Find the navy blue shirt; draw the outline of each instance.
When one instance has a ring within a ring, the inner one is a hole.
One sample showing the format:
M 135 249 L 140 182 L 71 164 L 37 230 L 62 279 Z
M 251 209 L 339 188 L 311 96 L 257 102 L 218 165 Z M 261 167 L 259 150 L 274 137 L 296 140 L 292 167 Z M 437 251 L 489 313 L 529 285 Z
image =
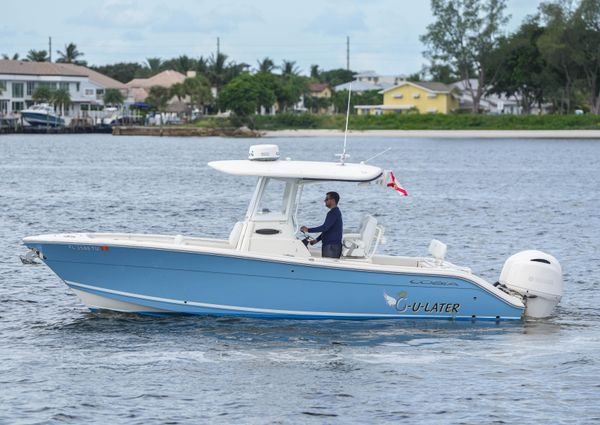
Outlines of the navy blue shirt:
M 334 244 L 342 244 L 343 226 L 342 215 L 340 209 L 336 206 L 328 212 L 324 223 L 320 226 L 308 229 L 309 232 L 322 232 L 317 239 L 318 241 L 322 241 L 323 245 Z

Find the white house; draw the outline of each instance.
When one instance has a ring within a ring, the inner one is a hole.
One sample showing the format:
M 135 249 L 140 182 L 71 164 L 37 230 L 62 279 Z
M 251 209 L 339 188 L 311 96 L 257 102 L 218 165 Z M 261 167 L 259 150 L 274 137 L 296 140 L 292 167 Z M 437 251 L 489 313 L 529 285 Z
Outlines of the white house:
M 494 114 L 506 114 L 519 115 L 523 113 L 523 109 L 521 105 L 521 99 L 519 95 L 509 97 L 504 95 L 490 94 L 482 96 L 480 100 L 480 107 L 482 111 Z M 471 110 L 473 103 L 473 98 L 465 80 L 450 84 L 461 92 L 460 100 L 460 109 L 467 110 Z M 477 90 L 478 84 L 478 79 L 471 79 L 469 81 L 473 90 Z M 542 106 L 542 113 L 549 113 L 551 105 L 546 104 Z M 531 114 L 538 114 L 540 111 L 537 105 L 532 105 Z
M 72 103 L 65 111 L 66 116 L 77 116 L 83 111 L 103 107 L 103 97 L 107 89 L 119 89 L 126 100 L 128 96 L 128 89 L 126 85 L 95 71 L 79 65 L 47 62 L 33 62 L 9 60 L 0 60 L 0 114 L 17 113 L 33 104 L 32 96 L 36 87 L 45 86 L 51 89 L 64 89 L 69 91 Z
M 385 90 L 395 86 L 407 78 L 403 75 L 382 75 L 378 74 L 373 71 L 364 71 L 355 75 L 353 81 L 351 82 L 341 84 L 334 87 L 335 91 L 340 91 L 347 90 L 351 87 L 353 92 L 361 92 L 373 90 Z

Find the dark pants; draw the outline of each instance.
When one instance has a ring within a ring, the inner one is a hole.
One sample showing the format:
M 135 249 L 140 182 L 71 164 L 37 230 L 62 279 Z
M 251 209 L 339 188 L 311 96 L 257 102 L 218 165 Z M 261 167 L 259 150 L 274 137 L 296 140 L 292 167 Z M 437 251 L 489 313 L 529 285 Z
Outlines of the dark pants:
M 340 258 L 341 257 L 342 249 L 342 245 L 340 244 L 328 244 L 322 246 L 322 257 L 336 258 Z

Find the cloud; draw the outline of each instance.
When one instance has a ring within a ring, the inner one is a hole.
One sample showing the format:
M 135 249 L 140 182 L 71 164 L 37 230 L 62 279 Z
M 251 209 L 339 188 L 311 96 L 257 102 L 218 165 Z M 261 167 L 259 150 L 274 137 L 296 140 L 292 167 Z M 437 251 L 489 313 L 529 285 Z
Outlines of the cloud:
M 218 32 L 229 33 L 238 30 L 242 25 L 249 24 L 259 24 L 264 21 L 262 16 L 256 8 L 249 6 L 245 6 L 234 4 L 230 4 L 207 11 L 200 15 L 189 13 L 183 14 L 178 10 L 161 10 L 151 26 L 152 30 L 160 32 L 201 32 L 205 33 L 209 32 Z
M 335 11 L 329 9 L 320 14 L 311 21 L 306 28 L 307 31 L 321 33 L 327 35 L 339 36 L 367 30 L 368 28 L 365 22 L 365 15 L 357 10 L 349 12 L 343 11 Z
M 154 9 L 149 8 L 146 3 L 140 0 L 106 0 L 97 7 L 91 8 L 87 8 L 82 12 L 77 15 L 67 18 L 66 23 L 71 25 L 116 28 L 124 28 L 131 29 L 137 27 L 144 27 L 152 22 L 154 13 Z

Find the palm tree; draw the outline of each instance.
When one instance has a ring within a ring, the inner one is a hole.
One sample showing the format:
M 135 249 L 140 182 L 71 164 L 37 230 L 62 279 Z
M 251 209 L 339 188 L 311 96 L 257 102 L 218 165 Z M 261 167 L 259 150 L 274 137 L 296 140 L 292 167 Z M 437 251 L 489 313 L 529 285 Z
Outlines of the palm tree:
M 195 64 L 194 65 L 194 60 L 189 57 L 186 55 L 182 55 L 175 59 L 174 70 L 175 68 L 175 70 L 184 74 L 187 74 L 188 71 L 193 69 Z
M 147 76 L 152 76 L 158 74 L 161 70 L 163 62 L 161 58 L 157 57 L 153 57 L 151 58 L 147 58 L 146 61 L 146 69 L 149 75 Z
M 259 72 L 263 72 L 270 73 L 277 68 L 274 63 L 272 59 L 268 57 L 266 57 L 260 61 L 257 61 L 258 67 L 257 71 Z
M 36 103 L 46 103 L 50 101 L 53 97 L 53 93 L 52 91 L 49 87 L 45 86 L 36 86 L 32 94 L 32 100 Z
M 14 53 L 12 57 L 11 57 L 7 54 L 2 54 L 2 59 L 5 60 L 19 60 L 19 53 Z
M 123 104 L 124 102 L 124 97 L 120 90 L 116 89 L 107 89 L 103 97 L 103 101 L 104 105 L 110 105 L 114 106 Z
M 201 110 L 208 104 L 212 103 L 213 99 L 210 83 L 207 78 L 201 75 L 199 75 L 193 78 L 186 78 L 183 83 L 183 87 L 184 93 L 190 96 L 192 105 Z
M 299 75 L 300 71 L 298 67 L 296 66 L 296 62 L 294 61 L 283 60 L 281 68 L 281 75 L 284 77 L 292 76 L 296 76 Z
M 319 66 L 315 64 L 312 64 L 310 68 L 310 77 L 314 79 L 319 80 L 320 74 Z
M 203 74 L 207 74 L 209 67 L 209 63 L 207 59 L 202 56 L 201 56 L 197 59 L 195 69 L 197 73 Z
M 171 97 L 176 96 L 179 102 L 180 101 L 181 103 L 182 98 L 186 96 L 186 91 L 183 83 L 174 83 L 170 88 L 170 93 Z
M 153 106 L 161 112 L 164 112 L 167 106 L 168 102 L 172 97 L 170 93 L 168 88 L 160 86 L 151 86 L 148 97 L 146 98 L 146 102 Z
M 207 74 L 208 78 L 212 85 L 216 87 L 218 92 L 220 89 L 226 82 L 227 61 L 228 55 L 221 53 L 216 54 L 218 55 L 211 55 L 208 62 L 209 63 L 208 70 Z
M 61 113 L 64 116 L 65 107 L 68 107 L 71 103 L 71 97 L 69 91 L 65 89 L 57 89 L 52 94 L 52 102 L 56 107 L 60 107 Z
M 65 45 L 65 49 L 64 52 L 57 50 L 58 55 L 60 56 L 57 62 L 62 63 L 79 63 L 78 58 L 85 55 L 83 53 L 77 50 L 77 46 L 73 43 L 68 43 L 70 44 Z
M 28 52 L 26 59 L 27 61 L 38 62 L 44 62 L 49 61 L 48 52 L 45 50 L 35 50 L 33 49 Z

